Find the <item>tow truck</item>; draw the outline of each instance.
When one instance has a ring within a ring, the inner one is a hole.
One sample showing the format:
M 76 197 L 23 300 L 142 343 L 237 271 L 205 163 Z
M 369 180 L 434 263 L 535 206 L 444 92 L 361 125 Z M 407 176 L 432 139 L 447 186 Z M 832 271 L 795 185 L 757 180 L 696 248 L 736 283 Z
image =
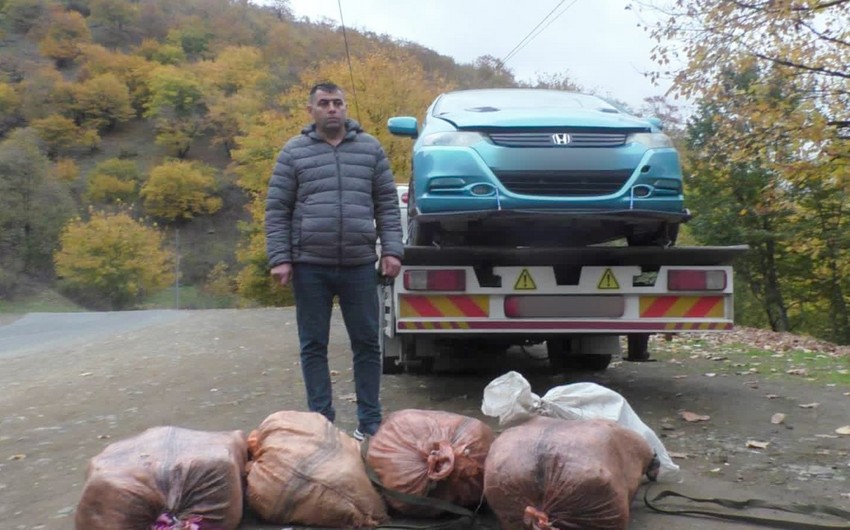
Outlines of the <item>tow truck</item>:
M 435 360 L 443 356 L 479 354 L 490 355 L 513 346 L 545 344 L 551 371 L 605 370 L 615 355 L 621 355 L 621 337 L 626 336 L 626 361 L 649 361 L 649 337 L 653 334 L 673 334 L 697 331 L 728 331 L 734 326 L 733 287 L 733 260 L 747 251 L 748 246 L 696 247 L 602 246 L 572 247 L 465 247 L 407 246 L 401 274 L 378 288 L 381 311 L 381 343 L 384 373 L 427 373 L 433 369 Z

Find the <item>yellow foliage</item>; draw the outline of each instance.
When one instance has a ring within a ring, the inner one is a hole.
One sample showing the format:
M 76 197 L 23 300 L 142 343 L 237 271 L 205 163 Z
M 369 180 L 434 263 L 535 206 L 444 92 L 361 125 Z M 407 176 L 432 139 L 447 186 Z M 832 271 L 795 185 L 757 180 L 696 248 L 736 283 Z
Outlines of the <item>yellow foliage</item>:
M 34 120 L 31 124 L 45 143 L 49 155 L 54 156 L 78 148 L 89 148 L 96 144 L 99 139 L 96 133 L 77 127 L 72 120 L 60 115 L 55 114 L 45 118 Z
M 71 182 L 77 179 L 80 173 L 79 168 L 72 158 L 60 158 L 56 163 L 54 167 L 54 174 L 59 181 L 66 182 Z
M 253 89 L 268 78 L 267 66 L 264 62 L 261 52 L 257 48 L 245 46 L 230 46 L 223 49 L 214 60 L 199 62 L 196 67 L 200 78 L 204 83 L 229 96 L 245 89 Z
M 21 98 L 15 90 L 13 86 L 4 82 L 0 82 L 0 115 L 9 116 L 15 115 L 19 110 L 21 102 Z
M 89 177 L 86 198 L 91 202 L 106 202 L 115 200 L 119 201 L 126 202 L 134 197 L 136 193 L 136 183 L 132 181 L 124 180 L 112 175 L 99 173 Z
M 173 160 L 156 167 L 151 172 L 147 182 L 142 186 L 141 194 L 147 213 L 170 222 L 192 219 L 195 215 L 212 214 L 219 210 L 223 203 L 222 199 L 213 195 L 217 187 L 213 168 L 199 163 L 180 160 Z
M 84 126 L 96 129 L 106 129 L 111 128 L 120 122 L 124 122 L 133 118 L 135 113 L 131 105 L 130 93 L 126 84 L 116 75 L 111 72 L 97 75 L 82 83 L 75 85 L 75 100 L 74 109 L 82 122 Z
M 109 214 L 94 212 L 88 222 L 77 218 L 64 227 L 60 239 L 60 249 L 53 255 L 57 273 L 70 288 L 109 301 L 114 310 L 130 306 L 144 294 L 155 292 L 167 286 L 173 281 L 172 254 L 163 248 L 163 237 L 161 233 L 134 220 L 126 213 Z
M 51 15 L 51 20 L 45 36 L 38 45 L 42 54 L 53 59 L 62 64 L 72 61 L 81 54 L 81 45 L 91 41 L 91 33 L 85 20 L 81 14 L 75 11 L 66 11 L 59 9 L 53 9 Z

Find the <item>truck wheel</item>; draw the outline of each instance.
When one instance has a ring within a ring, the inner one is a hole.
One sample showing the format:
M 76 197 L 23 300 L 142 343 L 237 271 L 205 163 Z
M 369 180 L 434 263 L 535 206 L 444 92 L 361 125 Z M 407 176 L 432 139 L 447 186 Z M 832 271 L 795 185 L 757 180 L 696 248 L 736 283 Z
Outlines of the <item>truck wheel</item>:
M 422 357 L 406 366 L 407 372 L 414 375 L 427 375 L 433 373 L 434 357 Z
M 384 356 L 382 364 L 382 373 L 385 375 L 394 375 L 402 373 L 403 367 L 396 362 L 400 359 L 397 357 L 392 357 Z
M 565 373 L 571 371 L 570 360 L 571 356 L 570 339 L 551 338 L 546 341 L 549 365 L 553 372 L 558 373 Z
M 573 360 L 578 370 L 583 371 L 602 371 L 607 369 L 612 359 L 612 355 L 608 354 L 578 354 L 573 356 Z
M 650 358 L 648 347 L 649 334 L 643 333 L 638 334 L 631 334 L 627 335 L 627 356 L 625 360 L 635 362 L 644 362 L 649 360 Z
M 571 350 L 571 344 L 569 339 L 552 338 L 546 341 L 550 367 L 557 373 L 564 373 L 576 371 L 601 371 L 607 369 L 612 359 L 612 354 L 589 354 L 573 353 Z

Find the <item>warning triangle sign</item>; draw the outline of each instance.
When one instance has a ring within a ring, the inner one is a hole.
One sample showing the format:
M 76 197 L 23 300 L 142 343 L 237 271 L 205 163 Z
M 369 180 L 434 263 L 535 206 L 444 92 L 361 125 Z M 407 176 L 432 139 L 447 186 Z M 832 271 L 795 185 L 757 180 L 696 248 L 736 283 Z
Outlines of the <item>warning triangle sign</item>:
M 613 272 L 610 268 L 607 268 L 603 274 L 598 284 L 598 289 L 612 290 L 616 290 L 620 289 L 619 284 Z
M 536 285 L 532 277 L 527 269 L 523 269 L 516 281 L 514 287 L 515 290 L 536 290 Z

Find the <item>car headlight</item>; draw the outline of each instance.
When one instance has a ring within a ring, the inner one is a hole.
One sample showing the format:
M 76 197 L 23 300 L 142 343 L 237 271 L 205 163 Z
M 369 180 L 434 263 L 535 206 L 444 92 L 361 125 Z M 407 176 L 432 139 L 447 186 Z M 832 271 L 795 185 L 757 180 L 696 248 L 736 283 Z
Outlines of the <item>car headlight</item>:
M 457 132 L 449 132 L 435 133 L 427 135 L 422 138 L 422 146 L 469 146 L 485 139 L 484 135 L 476 132 L 470 132 L 461 131 Z
M 635 133 L 629 135 L 627 138 L 627 143 L 633 142 L 642 144 L 648 148 L 672 148 L 673 144 L 670 138 L 666 134 L 660 133 Z

